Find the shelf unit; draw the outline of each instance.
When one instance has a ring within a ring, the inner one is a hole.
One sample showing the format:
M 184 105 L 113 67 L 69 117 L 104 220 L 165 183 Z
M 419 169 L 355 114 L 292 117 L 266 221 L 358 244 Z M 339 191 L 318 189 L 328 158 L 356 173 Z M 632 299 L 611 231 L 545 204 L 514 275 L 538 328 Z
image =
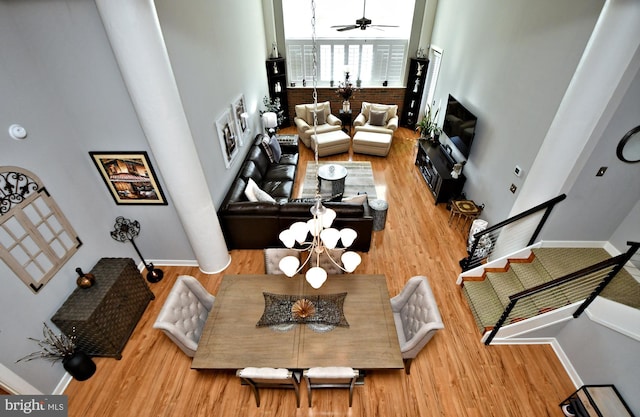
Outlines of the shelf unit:
M 425 83 L 429 61 L 428 59 L 410 58 L 410 63 L 409 68 L 403 108 L 400 122 L 401 126 L 414 129 L 416 124 L 419 120 L 419 114 Z
M 266 60 L 266 68 L 267 74 L 269 95 L 272 100 L 279 97 L 283 114 L 283 120 L 278 127 L 286 127 L 290 126 L 288 103 L 287 91 L 286 62 L 284 58 L 271 58 Z
M 425 140 L 418 140 L 418 150 L 415 163 L 418 167 L 435 200 L 435 204 L 448 201 L 453 198 L 457 197 L 461 194 L 466 178 L 462 173 L 458 178 L 452 178 L 451 173 L 453 164 L 439 145 L 431 145 Z

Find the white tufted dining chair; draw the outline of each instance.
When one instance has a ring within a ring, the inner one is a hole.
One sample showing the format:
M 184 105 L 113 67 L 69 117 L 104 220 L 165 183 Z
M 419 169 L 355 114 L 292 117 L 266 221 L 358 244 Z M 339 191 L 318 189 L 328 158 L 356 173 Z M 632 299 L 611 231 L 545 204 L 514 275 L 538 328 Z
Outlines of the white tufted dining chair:
M 187 355 L 193 358 L 205 323 L 216 298 L 207 292 L 197 279 L 191 276 L 181 275 L 177 279 L 168 296 L 153 326 L 155 328 L 161 330 Z
M 349 367 L 313 367 L 303 371 L 303 376 L 307 386 L 309 408 L 312 406 L 312 390 L 322 388 L 345 388 L 349 390 L 349 407 L 352 407 L 353 390 L 355 383 L 360 375 L 360 371 Z
M 404 364 L 406 374 L 410 373 L 411 362 L 430 340 L 438 330 L 444 327 L 434 296 L 426 276 L 416 276 L 409 279 L 400 293 L 390 300 Z

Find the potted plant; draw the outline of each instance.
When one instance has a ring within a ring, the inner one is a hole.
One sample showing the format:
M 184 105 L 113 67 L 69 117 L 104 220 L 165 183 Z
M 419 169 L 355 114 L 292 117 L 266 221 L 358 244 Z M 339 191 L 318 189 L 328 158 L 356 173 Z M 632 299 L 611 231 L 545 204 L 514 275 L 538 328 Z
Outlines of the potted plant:
M 75 342 L 75 335 L 70 337 L 63 334 L 56 335 L 49 327 L 46 323 L 43 323 L 43 339 L 27 338 L 36 342 L 41 349 L 17 360 L 16 362 L 29 361 L 36 359 L 44 359 L 53 362 L 62 361 L 64 369 L 77 380 L 83 381 L 91 377 L 96 372 L 96 364 L 87 354 L 77 349 Z
M 343 110 L 346 112 L 350 110 L 350 104 L 349 100 L 354 94 L 357 90 L 349 80 L 350 76 L 348 70 L 345 74 L 345 81 L 339 83 L 339 88 L 335 91 L 338 96 L 342 98 L 343 102 Z
M 439 111 L 439 108 L 433 111 L 433 106 L 427 105 L 427 110 L 424 117 L 416 124 L 416 128 L 415 130 L 419 132 L 422 138 L 424 138 L 434 143 L 438 141 L 438 138 L 442 130 L 437 124 L 437 119 Z

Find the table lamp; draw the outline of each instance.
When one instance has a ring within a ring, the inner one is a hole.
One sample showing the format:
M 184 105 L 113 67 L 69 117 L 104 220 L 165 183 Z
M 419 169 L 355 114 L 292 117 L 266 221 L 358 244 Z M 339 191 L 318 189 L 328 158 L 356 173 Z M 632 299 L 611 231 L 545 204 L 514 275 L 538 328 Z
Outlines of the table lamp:
M 277 114 L 274 112 L 265 112 L 262 116 L 263 125 L 269 136 L 269 137 L 273 137 L 275 134 L 277 125 Z

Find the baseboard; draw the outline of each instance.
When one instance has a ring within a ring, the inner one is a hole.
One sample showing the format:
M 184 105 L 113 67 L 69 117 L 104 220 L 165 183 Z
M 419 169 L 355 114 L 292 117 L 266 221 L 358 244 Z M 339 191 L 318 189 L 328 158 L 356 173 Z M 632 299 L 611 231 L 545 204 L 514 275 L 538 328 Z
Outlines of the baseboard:
M 507 339 L 502 339 L 494 338 L 490 344 L 503 345 L 520 345 L 543 344 L 550 344 L 556 355 L 575 387 L 578 388 L 583 385 L 583 382 L 573 365 L 559 343 L 556 338 L 551 337 L 547 338 L 529 338 Z

